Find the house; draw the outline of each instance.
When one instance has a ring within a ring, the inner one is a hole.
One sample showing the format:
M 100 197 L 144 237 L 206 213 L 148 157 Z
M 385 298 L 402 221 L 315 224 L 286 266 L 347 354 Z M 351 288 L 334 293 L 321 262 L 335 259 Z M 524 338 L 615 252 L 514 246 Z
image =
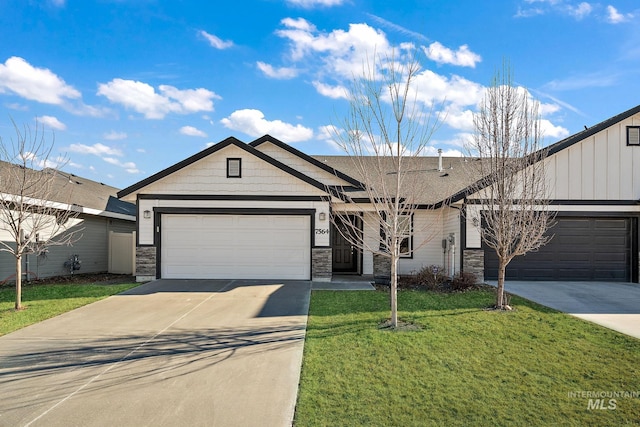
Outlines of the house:
M 367 215 L 367 200 L 357 198 L 357 191 L 364 184 L 350 174 L 349 159 L 343 156 L 310 156 L 266 134 L 248 144 L 231 137 L 118 192 L 118 198 L 137 205 L 136 275 L 138 280 L 161 278 L 208 278 L 330 280 L 332 275 L 348 273 L 369 276 L 383 276 L 389 272 L 383 258 L 352 250 L 329 219 L 332 212 L 352 212 L 356 215 Z M 546 160 L 550 194 L 557 216 L 551 243 L 534 253 L 515 259 L 507 269 L 508 279 L 638 281 L 638 220 L 640 210 L 640 105 L 552 145 Z M 479 233 L 472 222 L 474 211 L 473 176 L 465 172 L 464 159 L 454 158 L 424 157 L 416 169 L 431 185 L 413 219 L 413 238 L 407 242 L 429 240 L 423 246 L 414 248 L 413 255 L 400 260 L 399 274 L 408 274 L 428 265 L 442 265 L 451 273 L 463 270 L 487 279 L 496 278 L 496 258 L 482 244 Z M 362 226 L 363 239 L 375 243 L 380 237 L 380 228 Z M 350 202 L 336 195 L 341 191 L 351 191 Z
M 72 213 L 64 227 L 68 231 L 78 231 L 71 246 L 50 246 L 41 254 L 27 254 L 23 256 L 22 270 L 26 278 L 31 279 L 79 273 L 91 273 L 108 272 L 113 264 L 110 251 L 110 237 L 124 235 L 130 239 L 135 231 L 135 205 L 120 200 L 116 197 L 117 189 L 113 187 L 68 173 L 50 169 L 37 170 L 25 169 L 29 174 L 48 174 L 52 176 L 51 182 L 50 199 L 46 203 L 57 203 L 65 210 L 69 209 Z M 15 258 L 7 252 L 0 252 L 0 283 L 15 280 Z M 3 185 L 0 193 L 1 197 L 11 197 L 19 190 L 11 187 L 18 184 L 9 181 L 11 174 L 8 169 L 20 167 L 2 161 L 0 167 Z M 0 221 L 0 238 L 7 243 L 14 240 L 6 229 L 7 225 Z M 129 260 L 129 273 L 132 273 L 133 253 Z M 78 257 L 75 266 L 78 270 L 73 270 L 74 255 Z M 29 235 L 30 231 L 27 223 L 24 234 Z M 32 199 L 31 204 L 40 203 Z M 113 272 L 128 272 L 126 270 Z M 117 257 L 123 255 L 118 252 Z

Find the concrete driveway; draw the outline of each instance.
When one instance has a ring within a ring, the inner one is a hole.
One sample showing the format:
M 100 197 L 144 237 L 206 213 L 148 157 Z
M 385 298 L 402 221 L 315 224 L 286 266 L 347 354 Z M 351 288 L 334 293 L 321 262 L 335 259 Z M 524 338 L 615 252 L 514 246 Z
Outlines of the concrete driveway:
M 630 283 L 596 282 L 546 282 L 524 281 L 510 281 L 505 283 L 505 288 L 507 292 L 515 294 L 541 304 L 637 338 L 640 338 L 640 284 Z
M 291 426 L 299 379 L 310 293 L 311 282 L 158 280 L 0 338 L 0 426 Z

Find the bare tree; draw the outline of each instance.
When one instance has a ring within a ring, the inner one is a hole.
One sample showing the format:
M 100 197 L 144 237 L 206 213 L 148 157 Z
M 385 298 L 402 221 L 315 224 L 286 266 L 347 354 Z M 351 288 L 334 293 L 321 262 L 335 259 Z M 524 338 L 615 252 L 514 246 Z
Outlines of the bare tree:
M 539 103 L 531 98 L 527 90 L 521 87 L 515 87 L 509 67 L 505 63 L 502 73 L 497 72 L 474 117 L 474 136 L 468 150 L 471 155 L 480 157 L 477 161 L 466 162 L 476 169 L 474 173 L 482 177 L 474 186 L 475 193 L 470 199 L 467 209 L 474 215 L 473 220 L 485 244 L 496 252 L 498 260 L 498 281 L 496 303 L 496 309 L 505 309 L 504 288 L 506 268 L 513 258 L 538 249 L 547 243 L 551 237 L 545 234 L 553 220 L 548 197 L 545 167 L 546 150 L 542 148 L 543 136 L 540 126 Z
M 30 127 L 24 126 L 21 130 L 14 122 L 15 136 L 8 141 L 0 139 L 0 232 L 9 239 L 0 238 L 0 251 L 11 254 L 15 259 L 15 285 L 16 289 L 15 310 L 22 310 L 22 256 L 33 253 L 40 254 L 48 247 L 56 245 L 71 245 L 79 236 L 79 230 L 68 231 L 70 220 L 77 215 L 68 202 L 70 192 L 66 186 L 69 180 L 63 177 L 58 168 L 65 162 L 51 157 L 53 142 L 47 143 L 43 131 L 38 131 L 37 123 L 33 132 Z
M 416 233 L 414 215 L 424 201 L 428 190 L 428 181 L 420 157 L 424 156 L 430 139 L 440 123 L 431 106 L 427 108 L 419 101 L 417 84 L 421 66 L 414 56 L 402 59 L 392 55 L 388 57 L 376 56 L 373 62 L 365 66 L 362 76 L 355 78 L 349 90 L 350 108 L 348 116 L 336 127 L 335 136 L 336 142 L 351 160 L 350 174 L 365 184 L 357 193 L 342 191 L 344 203 L 332 206 L 332 221 L 336 228 L 351 245 L 360 250 L 367 251 L 390 260 L 390 285 L 391 327 L 398 326 L 397 306 L 398 262 L 402 255 L 409 255 L 427 242 L 430 238 L 421 241 L 411 240 Z M 380 237 L 367 240 L 362 230 L 371 230 Z M 369 200 L 366 204 L 349 203 L 357 196 Z M 429 237 L 433 237 L 434 232 L 428 232 Z

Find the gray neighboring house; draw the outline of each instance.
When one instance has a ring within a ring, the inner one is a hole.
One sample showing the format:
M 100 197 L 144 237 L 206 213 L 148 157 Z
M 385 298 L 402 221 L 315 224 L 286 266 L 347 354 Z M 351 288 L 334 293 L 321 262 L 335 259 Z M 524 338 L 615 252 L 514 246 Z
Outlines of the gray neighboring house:
M 116 196 L 118 189 L 104 184 L 64 172 L 45 169 L 33 173 L 55 173 L 55 179 L 53 183 L 52 201 L 72 205 L 72 211 L 78 216 L 69 220 L 70 228 L 82 229 L 79 234 L 79 239 L 70 246 L 50 246 L 45 254 L 37 255 L 33 254 L 23 257 L 23 279 L 27 278 L 27 271 L 29 279 L 66 275 L 74 273 L 100 273 L 109 271 L 109 240 L 110 232 L 129 235 L 132 239 L 135 229 L 135 205 L 119 200 Z M 15 257 L 5 252 L 0 252 L 0 283 L 13 281 L 15 277 Z M 68 262 L 76 254 L 80 262 L 80 269 L 72 272 Z M 5 225 L 0 223 L 0 237 L 5 241 L 11 241 L 10 237 L 4 229 Z M 2 161 L 0 168 L 17 167 Z M 2 188 L 0 192 L 9 193 L 11 188 Z
M 329 220 L 331 212 L 344 212 L 355 216 L 372 215 L 372 206 L 357 192 L 366 184 L 350 174 L 349 159 L 343 156 L 310 156 L 266 134 L 248 144 L 230 137 L 119 192 L 118 197 L 137 206 L 136 276 L 139 281 L 160 278 L 208 278 L 330 280 L 335 273 L 374 276 L 386 274 L 384 262 L 370 254 L 354 250 L 341 236 Z M 514 259 L 506 271 L 509 279 L 638 281 L 639 271 L 638 221 L 640 212 L 640 105 L 549 146 L 549 155 L 545 160 L 551 200 L 558 219 L 551 243 L 536 252 Z M 414 226 L 409 245 L 428 236 L 430 241 L 399 262 L 399 274 L 409 274 L 429 265 L 442 265 L 451 273 L 462 271 L 472 272 L 482 280 L 497 277 L 496 257 L 482 245 L 480 234 L 473 224 L 479 215 L 471 185 L 475 179 L 465 170 L 463 158 L 424 157 L 414 167 L 432 185 L 411 221 Z M 379 227 L 361 228 L 364 239 L 374 243 L 380 238 Z M 349 192 L 349 202 L 340 192 Z

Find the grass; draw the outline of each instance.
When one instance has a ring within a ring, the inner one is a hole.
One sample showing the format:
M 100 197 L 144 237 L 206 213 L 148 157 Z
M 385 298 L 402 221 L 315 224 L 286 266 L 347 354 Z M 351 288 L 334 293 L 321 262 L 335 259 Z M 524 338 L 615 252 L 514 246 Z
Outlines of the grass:
M 89 283 L 77 283 L 73 284 L 47 284 L 27 285 L 23 286 L 22 301 L 26 309 L 16 312 L 14 308 L 15 300 L 15 287 L 9 286 L 0 288 L 0 336 L 91 303 L 139 285 L 135 283 L 107 284 Z
M 573 392 L 640 392 L 640 341 L 516 297 L 511 302 L 517 309 L 512 312 L 498 312 L 483 310 L 495 300 L 493 292 L 480 290 L 455 294 L 403 291 L 399 293 L 400 318 L 420 326 L 418 330 L 394 331 L 381 329 L 377 326 L 388 317 L 388 294 L 381 292 L 344 292 L 316 291 L 312 295 L 295 423 L 296 427 L 319 426 L 381 426 L 534 425 L 623 425 L 640 423 L 640 396 L 616 399 L 616 410 L 588 409 L 589 398 L 569 394 Z

